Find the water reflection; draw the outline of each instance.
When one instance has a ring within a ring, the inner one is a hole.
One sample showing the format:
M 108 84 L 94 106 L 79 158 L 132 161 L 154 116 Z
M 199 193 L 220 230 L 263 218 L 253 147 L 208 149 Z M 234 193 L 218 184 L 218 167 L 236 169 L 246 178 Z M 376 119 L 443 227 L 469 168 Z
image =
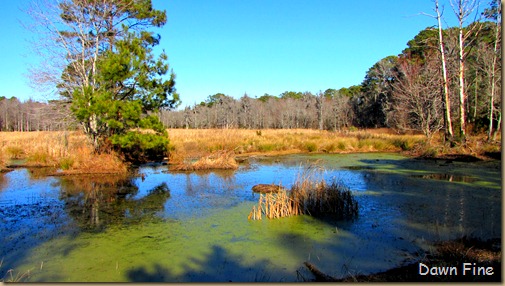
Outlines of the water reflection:
M 160 217 L 156 215 L 164 211 L 164 204 L 170 196 L 170 191 L 166 183 L 163 182 L 151 189 L 147 191 L 145 195 L 140 197 L 136 196 L 139 190 L 129 177 L 112 176 L 74 176 L 62 178 L 60 182 L 61 190 L 61 195 L 60 199 L 65 202 L 65 209 L 68 213 L 78 224 L 82 229 L 89 230 L 99 231 L 112 224 L 126 224 L 143 222 L 149 220 L 156 220 Z
M 477 181 L 477 179 L 470 176 L 466 176 L 451 174 L 428 174 L 424 175 L 413 175 L 414 178 L 430 179 L 435 180 L 439 180 L 453 182 L 460 182 L 471 183 Z
M 422 246 L 422 241 L 455 238 L 464 234 L 486 238 L 501 237 L 501 182 L 499 170 L 491 166 L 452 164 L 451 171 L 432 162 L 413 160 L 387 154 L 352 154 L 348 155 L 287 156 L 269 159 L 251 159 L 247 168 L 224 172 L 168 172 L 166 166 L 144 166 L 139 169 L 139 175 L 132 177 L 96 176 L 45 177 L 23 170 L 16 170 L 5 175 L 4 187 L 0 192 L 0 258 L 33 267 L 33 263 L 47 261 L 41 274 L 33 281 L 173 281 L 296 281 L 296 272 L 305 261 L 314 262 L 323 272 L 338 277 L 349 274 L 365 274 L 389 269 L 402 263 Z M 360 205 L 360 216 L 353 222 L 332 221 L 307 216 L 291 217 L 278 220 L 248 221 L 246 216 L 257 201 L 251 190 L 252 186 L 261 183 L 280 183 L 288 189 L 306 165 L 318 160 L 326 169 L 323 175 L 327 181 L 340 180 L 355 193 Z M 416 175 L 447 173 L 470 175 L 480 180 L 470 183 L 460 183 L 453 181 L 419 179 Z M 85 233 L 65 239 L 64 226 Z M 107 235 L 94 234 L 106 228 Z M 38 249 L 40 241 L 49 241 Z M 139 223 L 156 221 L 161 223 Z

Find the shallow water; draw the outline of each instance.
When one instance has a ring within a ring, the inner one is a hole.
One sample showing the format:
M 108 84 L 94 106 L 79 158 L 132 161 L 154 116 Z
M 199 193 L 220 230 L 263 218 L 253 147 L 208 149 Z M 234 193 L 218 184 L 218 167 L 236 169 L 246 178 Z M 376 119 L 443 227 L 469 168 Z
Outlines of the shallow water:
M 299 281 L 313 276 L 303 267 L 303 261 L 309 261 L 327 274 L 339 277 L 351 274 L 366 274 L 381 271 L 407 263 L 429 247 L 430 242 L 469 235 L 484 238 L 501 238 L 501 177 L 500 162 L 480 162 L 468 163 L 410 159 L 394 154 L 349 154 L 345 155 L 294 155 L 271 158 L 251 158 L 236 171 L 179 173 L 169 172 L 166 166 L 142 166 L 134 178 L 117 178 L 109 176 L 47 177 L 42 169 L 18 169 L 4 175 L 0 182 L 0 257 L 4 258 L 0 273 L 2 278 L 11 267 L 18 273 L 31 272 L 29 281 L 46 282 L 167 281 L 172 282 L 200 282 Z M 289 188 L 306 166 L 316 162 L 326 170 L 322 175 L 327 179 L 340 181 L 353 191 L 359 203 L 359 217 L 352 221 L 338 221 L 302 216 L 274 220 L 248 221 L 247 216 L 259 197 L 250 190 L 254 184 L 275 183 Z

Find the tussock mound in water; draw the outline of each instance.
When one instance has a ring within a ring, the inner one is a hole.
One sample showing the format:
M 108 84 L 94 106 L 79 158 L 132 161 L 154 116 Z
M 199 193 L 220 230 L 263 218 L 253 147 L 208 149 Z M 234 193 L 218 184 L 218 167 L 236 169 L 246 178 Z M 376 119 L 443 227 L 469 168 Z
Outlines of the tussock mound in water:
M 277 193 L 281 191 L 286 191 L 286 189 L 279 185 L 271 184 L 259 184 L 252 187 L 253 192 L 258 193 Z
M 257 206 L 254 206 L 247 219 L 260 220 L 264 214 L 269 219 L 296 215 L 307 214 L 316 216 L 319 215 L 331 215 L 338 219 L 350 219 L 355 218 L 358 214 L 358 204 L 350 190 L 343 185 L 335 182 L 327 184 L 325 180 L 316 178 L 316 173 L 322 169 L 311 167 L 306 169 L 289 191 L 286 190 L 279 186 L 273 185 L 260 184 L 253 187 L 253 191 L 261 193 Z

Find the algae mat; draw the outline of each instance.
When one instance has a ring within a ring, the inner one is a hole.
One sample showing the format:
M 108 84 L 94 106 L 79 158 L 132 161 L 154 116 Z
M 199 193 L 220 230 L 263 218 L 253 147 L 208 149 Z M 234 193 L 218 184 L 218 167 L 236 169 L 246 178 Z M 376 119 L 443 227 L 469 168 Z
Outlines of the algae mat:
M 5 277 L 10 268 L 17 274 L 30 273 L 26 281 L 35 282 L 291 282 L 312 278 L 302 263 L 308 260 L 327 274 L 337 277 L 383 271 L 411 261 L 434 241 L 468 235 L 486 238 L 501 238 L 501 172 L 499 162 L 479 162 L 469 163 L 407 159 L 397 154 L 371 154 L 323 155 L 295 155 L 270 158 L 252 158 L 235 172 L 170 173 L 165 166 L 145 166 L 140 168 L 137 175 L 127 179 L 97 178 L 54 178 L 23 169 L 4 174 L 0 192 L 1 235 L 3 264 L 0 270 L 0 277 Z M 360 216 L 354 221 L 337 221 L 301 216 L 274 220 L 248 221 L 247 216 L 259 197 L 250 190 L 257 183 L 274 183 L 289 187 L 304 168 L 315 162 L 327 169 L 322 175 L 328 180 L 339 180 L 353 191 L 360 205 Z

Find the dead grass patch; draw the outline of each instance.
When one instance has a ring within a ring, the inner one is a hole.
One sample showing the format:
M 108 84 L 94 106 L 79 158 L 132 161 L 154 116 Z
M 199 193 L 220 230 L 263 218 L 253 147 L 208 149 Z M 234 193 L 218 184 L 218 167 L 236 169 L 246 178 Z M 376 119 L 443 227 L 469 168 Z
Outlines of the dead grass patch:
M 256 130 L 234 129 L 169 129 L 168 131 L 174 157 L 182 155 L 189 157 L 197 158 L 216 151 L 232 151 L 239 155 L 245 155 L 258 153 L 270 155 L 275 155 L 281 153 L 304 153 L 308 152 L 335 153 L 360 152 L 394 152 L 403 151 L 402 146 L 409 147 L 425 140 L 424 135 L 398 135 L 386 130 L 382 133 L 372 130 L 345 131 L 337 132 L 323 130 L 301 129 L 272 129 Z
M 0 132 L 0 151 L 5 163 L 7 165 L 7 159 L 11 159 L 24 160 L 23 165 L 28 166 L 53 167 L 59 168 L 63 170 L 67 173 L 122 173 L 127 172 L 128 167 L 115 153 L 105 154 L 95 154 L 90 147 L 86 137 L 82 132 L 70 131 L 63 131 L 59 132 L 51 131 L 41 131 L 39 132 Z
M 315 164 L 306 168 L 298 177 L 295 183 L 289 191 L 279 188 L 279 191 L 260 194 L 259 200 L 257 205 L 253 207 L 247 219 L 260 220 L 264 216 L 270 219 L 280 218 L 290 216 L 306 214 L 314 216 L 329 216 L 334 219 L 354 219 L 358 214 L 358 204 L 350 190 L 344 186 L 335 182 L 328 185 L 322 177 L 323 170 Z
M 170 170 L 179 171 L 194 171 L 201 170 L 224 169 L 238 169 L 238 164 L 235 159 L 235 155 L 233 151 L 218 151 L 208 155 L 204 156 L 194 161 L 186 159 L 182 160 L 177 163 L 171 163 Z

